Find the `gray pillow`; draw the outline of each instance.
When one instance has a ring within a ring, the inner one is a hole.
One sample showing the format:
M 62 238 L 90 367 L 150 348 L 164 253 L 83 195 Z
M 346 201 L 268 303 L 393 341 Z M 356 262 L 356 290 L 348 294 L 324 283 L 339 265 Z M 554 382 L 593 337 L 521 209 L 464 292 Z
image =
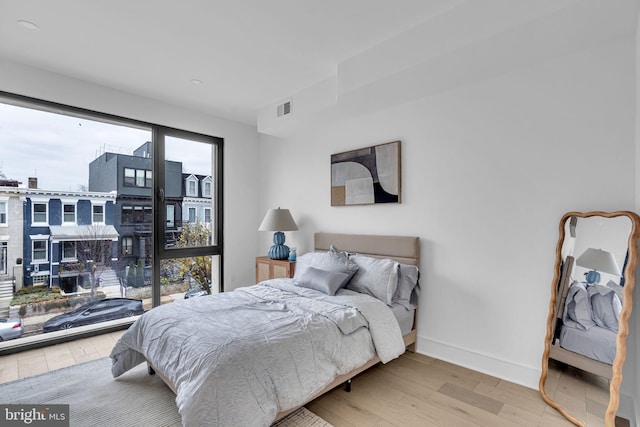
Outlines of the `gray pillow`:
M 614 290 L 606 286 L 600 285 L 593 285 L 588 287 L 588 293 L 591 299 L 592 315 L 593 321 L 599 326 L 610 330 L 614 332 L 618 332 L 618 321 L 621 308 L 621 302 Z
M 370 295 L 384 302 L 388 305 L 392 304 L 393 297 L 396 292 L 398 284 L 398 272 L 399 264 L 393 260 L 382 258 L 377 258 L 360 255 L 354 255 L 349 257 L 359 268 L 345 288 L 358 292 Z
M 623 286 L 622 286 L 615 282 L 611 280 L 609 280 L 606 285 L 608 287 L 614 290 L 621 302 L 623 301 L 623 290 L 624 290 Z
M 308 268 L 312 267 L 318 269 L 328 271 L 337 271 L 346 273 L 350 275 L 350 277 L 357 271 L 358 266 L 348 259 L 345 253 L 339 251 L 332 246 L 330 251 L 326 252 L 310 252 L 300 256 L 297 258 L 293 280 L 297 282 L 300 280 Z
M 350 274 L 337 271 L 328 271 L 309 267 L 296 283 L 298 286 L 319 291 L 329 295 L 335 295 L 335 293 L 347 283 L 351 276 Z
M 565 315 L 570 319 L 576 322 L 582 329 L 587 330 L 596 325 L 592 318 L 593 317 L 590 298 L 584 284 L 574 281 L 572 285 L 570 286 L 565 304 Z
M 417 309 L 418 304 L 418 299 L 420 292 L 419 277 L 420 275 L 419 270 L 416 266 L 404 264 L 399 264 L 399 273 L 397 289 L 391 302 L 400 304 L 409 310 Z

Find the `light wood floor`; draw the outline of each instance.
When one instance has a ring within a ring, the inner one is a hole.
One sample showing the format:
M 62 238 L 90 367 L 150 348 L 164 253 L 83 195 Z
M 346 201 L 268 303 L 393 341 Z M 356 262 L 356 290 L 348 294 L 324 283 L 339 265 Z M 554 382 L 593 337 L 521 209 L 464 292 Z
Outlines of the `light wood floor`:
M 537 391 L 416 353 L 406 353 L 399 358 L 385 365 L 379 365 L 354 378 L 350 394 L 338 388 L 308 404 L 307 408 L 337 427 L 432 426 L 460 427 L 469 426 L 532 426 L 551 427 L 572 425 L 553 409 L 545 404 Z M 124 330 L 98 336 L 0 357 L 0 383 L 11 381 L 107 356 Z M 550 387 L 582 416 L 589 420 L 589 427 L 604 425 L 592 412 L 603 411 L 603 402 L 607 400 L 597 389 L 603 385 L 597 381 L 582 381 L 571 371 L 550 368 Z
M 109 355 L 115 343 L 126 330 L 122 330 L 93 337 L 81 339 L 37 349 L 29 350 L 0 357 L 0 383 L 3 383 L 16 380 L 100 358 L 105 357 Z
M 419 354 L 406 353 L 401 357 L 385 365 L 379 365 L 365 372 L 353 380 L 351 392 L 347 393 L 342 389 L 336 389 L 308 404 L 306 408 L 317 414 L 336 427 L 365 426 L 445 426 L 449 427 L 480 426 L 500 427 L 523 426 L 565 427 L 573 426 L 552 408 L 545 404 L 537 391 Z

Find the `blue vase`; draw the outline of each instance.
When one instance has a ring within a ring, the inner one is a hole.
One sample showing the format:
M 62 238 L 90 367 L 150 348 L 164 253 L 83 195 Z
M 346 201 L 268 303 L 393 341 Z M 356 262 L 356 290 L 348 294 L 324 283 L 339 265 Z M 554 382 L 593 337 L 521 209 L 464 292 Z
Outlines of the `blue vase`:
M 270 247 L 268 251 L 268 255 L 270 259 L 279 260 L 283 260 L 288 258 L 290 252 L 288 246 L 284 245 L 285 240 L 285 236 L 283 232 L 275 232 L 273 240 L 274 245 Z
M 586 280 L 588 284 L 594 284 L 599 282 L 601 277 L 599 273 L 597 271 L 593 270 L 586 273 L 585 274 Z

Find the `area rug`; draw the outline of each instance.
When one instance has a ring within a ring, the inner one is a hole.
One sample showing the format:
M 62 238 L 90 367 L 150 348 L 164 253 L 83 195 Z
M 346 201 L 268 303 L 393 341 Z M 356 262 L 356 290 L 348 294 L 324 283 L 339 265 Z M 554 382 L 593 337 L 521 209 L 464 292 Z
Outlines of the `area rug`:
M 181 419 L 175 401 L 175 396 L 167 386 L 156 376 L 148 375 L 145 364 L 140 365 L 124 374 L 115 381 L 111 374 L 111 362 L 109 358 L 103 358 L 0 385 L 0 404 L 69 404 L 70 416 L 70 427 L 134 427 L 138 426 L 151 427 L 165 427 L 182 426 Z M 279 427 L 330 427 L 332 426 L 303 407 L 275 424 Z

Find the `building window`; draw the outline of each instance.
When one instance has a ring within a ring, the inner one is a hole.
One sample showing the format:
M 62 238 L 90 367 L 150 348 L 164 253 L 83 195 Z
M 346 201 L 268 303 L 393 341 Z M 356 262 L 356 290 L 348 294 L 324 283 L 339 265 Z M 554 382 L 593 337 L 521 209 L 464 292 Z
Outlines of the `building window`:
M 196 209 L 191 207 L 189 209 L 188 207 L 189 221 L 190 222 L 195 222 L 196 220 Z
M 198 195 L 198 181 L 197 177 L 192 174 L 185 178 L 185 188 L 186 196 L 191 197 L 197 197 Z
M 211 208 L 205 208 L 204 211 L 204 219 L 205 223 L 211 223 Z
M 92 210 L 93 208 L 92 216 L 93 214 L 92 222 L 95 224 L 102 224 L 105 222 L 104 217 L 104 205 L 93 205 Z
M 152 171 L 142 169 L 124 168 L 124 186 L 128 187 L 132 187 L 151 188 L 152 184 Z
M 8 223 L 7 213 L 8 211 L 8 202 L 4 201 L 0 201 L 0 225 L 7 225 Z
M 135 186 L 135 169 L 125 168 L 124 171 L 124 186 L 131 187 Z
M 202 196 L 205 197 L 211 197 L 211 181 L 209 180 L 203 182 Z
M 47 224 L 47 203 L 43 203 L 33 202 L 33 216 L 32 223 Z
M 167 205 L 166 208 L 166 226 L 170 228 L 171 228 L 175 227 L 175 206 L 173 205 Z
M 144 207 L 143 214 L 143 222 L 147 224 L 151 224 L 152 223 L 153 215 L 153 211 L 151 207 Z
M 136 171 L 136 186 L 139 187 L 145 187 L 145 170 L 141 170 L 139 169 L 137 170 Z
M 49 275 L 47 274 L 42 274 L 44 275 L 33 276 L 32 282 L 33 281 L 33 286 L 38 286 L 47 285 L 49 281 Z
M 62 256 L 63 260 L 73 260 L 77 259 L 76 250 L 76 242 L 72 241 L 63 241 L 62 244 Z
M 46 240 L 36 240 L 32 242 L 32 258 L 33 262 L 47 262 L 48 258 L 48 246 Z
M 7 242 L 0 242 L 0 275 L 4 275 L 8 274 L 8 269 L 7 256 L 8 246 Z
M 131 237 L 122 237 L 121 244 L 122 250 L 122 254 L 127 255 L 128 255 L 132 254 L 133 246 L 133 238 Z
M 133 222 L 133 207 L 131 206 L 123 206 L 122 209 L 122 223 L 125 224 L 132 224 Z
M 135 206 L 133 212 L 133 222 L 136 223 L 142 223 L 143 221 L 143 207 L 141 206 Z
M 63 204 L 63 223 L 71 223 L 75 224 L 76 222 L 76 205 L 74 204 Z

